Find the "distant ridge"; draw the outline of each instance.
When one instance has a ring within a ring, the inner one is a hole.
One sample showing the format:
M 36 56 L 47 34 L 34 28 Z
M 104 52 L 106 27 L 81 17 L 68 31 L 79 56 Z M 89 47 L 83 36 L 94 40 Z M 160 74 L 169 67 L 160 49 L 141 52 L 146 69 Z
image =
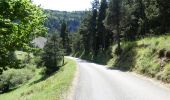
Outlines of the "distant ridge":
M 65 11 L 51 10 L 45 10 L 45 12 L 47 15 L 48 16 L 46 21 L 45 22 L 45 26 L 48 27 L 49 30 L 48 31 L 49 33 L 53 33 L 57 31 L 60 32 L 60 28 L 62 20 L 65 20 L 66 21 L 68 26 L 67 29 L 68 27 L 68 32 L 73 33 L 77 31 L 78 31 L 78 29 L 82 20 L 83 19 L 85 15 L 85 11 L 75 11 L 69 12 Z

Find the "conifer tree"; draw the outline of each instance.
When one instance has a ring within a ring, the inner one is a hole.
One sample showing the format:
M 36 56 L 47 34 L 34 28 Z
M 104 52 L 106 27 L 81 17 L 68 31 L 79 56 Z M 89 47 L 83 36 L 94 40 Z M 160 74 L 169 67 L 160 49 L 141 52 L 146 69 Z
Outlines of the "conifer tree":
M 108 5 L 107 6 L 107 1 L 105 0 L 101 0 L 100 7 L 99 6 L 99 11 L 97 23 L 97 49 L 101 48 L 102 50 L 106 48 L 106 43 L 105 45 L 106 41 L 106 38 L 108 34 L 108 31 L 107 33 L 105 26 L 104 28 L 104 23 L 103 22 L 106 16 L 106 12 Z
M 46 44 L 44 48 L 44 52 L 42 56 L 42 60 L 44 61 L 45 66 L 47 70 L 46 69 L 47 74 L 50 74 L 55 71 L 59 69 L 59 67 L 63 65 L 64 57 L 63 58 L 64 52 L 62 48 L 61 42 L 61 38 L 57 35 L 59 34 L 53 34 L 49 36 Z
M 112 30 L 113 34 L 115 34 L 115 36 L 114 36 L 118 46 L 116 52 L 116 54 L 120 54 L 121 52 L 121 48 L 120 44 L 121 40 L 120 38 L 121 32 L 121 26 L 120 24 L 123 17 L 122 4 L 122 0 L 110 0 L 110 2 L 108 8 L 107 14 L 105 20 L 105 27 Z

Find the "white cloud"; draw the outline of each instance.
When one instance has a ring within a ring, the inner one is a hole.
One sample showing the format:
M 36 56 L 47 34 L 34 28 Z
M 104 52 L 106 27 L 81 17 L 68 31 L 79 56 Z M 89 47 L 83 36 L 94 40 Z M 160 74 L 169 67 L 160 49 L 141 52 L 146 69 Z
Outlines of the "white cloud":
M 32 0 L 35 4 L 40 5 L 41 5 L 42 8 L 47 9 L 57 10 L 64 11 L 76 11 L 89 9 L 91 6 L 91 4 L 92 0 Z

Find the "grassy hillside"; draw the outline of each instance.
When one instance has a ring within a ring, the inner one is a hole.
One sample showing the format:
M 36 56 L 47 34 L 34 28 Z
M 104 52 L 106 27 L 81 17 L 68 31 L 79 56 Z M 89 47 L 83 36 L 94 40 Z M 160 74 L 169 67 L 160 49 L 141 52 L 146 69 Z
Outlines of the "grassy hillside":
M 67 92 L 72 82 L 74 74 L 76 69 L 76 65 L 75 61 L 68 59 L 66 59 L 66 63 L 60 70 L 49 77 L 47 78 L 43 78 L 42 74 L 43 69 L 36 69 L 36 73 L 32 79 L 28 82 L 23 85 L 19 88 L 7 93 L 1 94 L 0 96 L 0 100 L 59 100 L 63 99 L 63 97 L 67 95 Z
M 104 53 L 99 53 L 96 57 L 91 54 L 85 56 L 83 51 L 81 52 L 75 53 L 74 56 L 81 57 L 81 58 L 97 62 L 97 63 L 110 66 L 111 69 L 118 69 L 126 71 L 134 71 L 141 74 L 162 80 L 162 81 L 170 83 L 170 40 L 170 36 L 160 36 L 162 37 L 157 37 L 147 38 L 141 39 L 137 41 L 129 42 L 125 41 L 121 43 L 122 48 L 123 50 L 122 54 L 120 56 L 116 56 L 115 53 L 116 45 L 113 45 L 112 48 L 103 54 Z
M 132 42 L 126 42 L 122 43 L 123 52 L 118 58 L 112 51 L 112 58 L 106 63 L 111 66 L 113 67 L 111 68 L 118 68 L 126 70 L 135 71 L 139 73 L 144 74 L 151 77 L 154 77 L 165 82 L 170 82 L 170 64 L 169 59 L 170 59 L 169 55 L 170 45 L 170 36 L 160 36 L 162 37 L 157 37 L 147 38 Z M 115 46 L 113 46 L 113 51 L 115 50 Z

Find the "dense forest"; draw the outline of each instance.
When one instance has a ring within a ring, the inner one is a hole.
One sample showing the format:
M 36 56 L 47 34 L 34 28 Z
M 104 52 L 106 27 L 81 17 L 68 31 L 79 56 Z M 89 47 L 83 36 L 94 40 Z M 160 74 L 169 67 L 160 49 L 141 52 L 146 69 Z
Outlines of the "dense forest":
M 60 11 L 49 10 L 45 10 L 45 14 L 47 15 L 47 18 L 45 22 L 45 26 L 49 28 L 49 33 L 52 33 L 56 31 L 60 31 L 61 24 L 63 20 L 65 20 L 67 24 L 68 30 L 68 32 L 73 33 L 77 31 L 79 26 L 80 26 L 81 21 L 85 15 L 84 11 L 76 11 L 72 12 Z
M 163 35 L 164 33 L 164 35 L 170 31 L 169 28 L 170 26 L 168 22 L 169 22 L 170 18 L 168 17 L 170 13 L 169 12 L 169 1 L 149 0 L 112 0 L 108 1 L 106 0 L 102 0 L 100 4 L 98 0 L 94 0 L 91 11 L 88 16 L 84 19 L 81 25 L 79 32 L 83 37 L 83 41 L 85 50 L 88 54 L 90 51 L 96 54 L 100 49 L 105 50 L 111 45 L 112 45 L 113 41 L 117 42 L 118 46 L 117 51 L 118 49 L 118 53 L 121 53 L 121 49 L 120 42 L 125 40 L 130 41 L 150 36 Z

